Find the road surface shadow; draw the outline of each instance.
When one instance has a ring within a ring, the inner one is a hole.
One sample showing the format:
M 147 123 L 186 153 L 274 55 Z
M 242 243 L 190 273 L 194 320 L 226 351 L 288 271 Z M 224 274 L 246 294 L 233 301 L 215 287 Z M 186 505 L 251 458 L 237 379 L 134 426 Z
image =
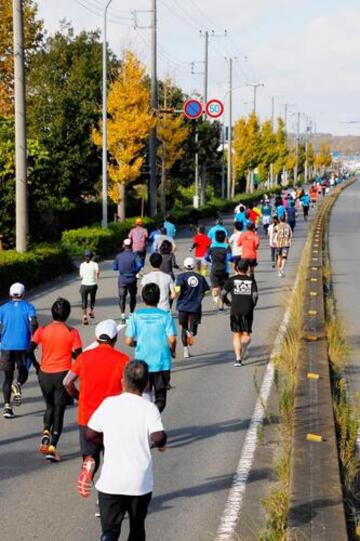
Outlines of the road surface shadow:
M 195 425 L 176 429 L 168 431 L 168 448 L 177 448 L 186 446 L 196 442 L 216 436 L 223 433 L 236 432 L 249 429 L 250 419 L 241 420 L 237 419 L 206 425 Z

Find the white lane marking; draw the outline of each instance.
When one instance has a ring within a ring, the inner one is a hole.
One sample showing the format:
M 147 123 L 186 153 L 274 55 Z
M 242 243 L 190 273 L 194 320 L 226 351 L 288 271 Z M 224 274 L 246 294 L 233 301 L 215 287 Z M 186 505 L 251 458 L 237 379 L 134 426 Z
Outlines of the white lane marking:
M 229 493 L 216 535 L 215 541 L 230 541 L 234 533 L 242 506 L 248 478 L 253 464 L 258 438 L 258 428 L 263 424 L 266 408 L 273 382 L 274 376 L 274 366 L 273 359 L 280 351 L 282 337 L 286 332 L 290 319 L 292 301 L 287 308 L 277 334 L 271 354 L 270 359 L 265 372 L 259 396 L 257 400 L 242 450 L 236 472 L 233 478 L 231 487 Z M 293 290 L 292 299 L 297 288 L 299 280 L 299 275 L 297 275 Z
M 93 342 L 88 346 L 83 350 L 86 351 L 94 349 L 99 345 L 97 341 L 96 340 Z M 126 327 L 126 324 L 118 324 L 117 327 L 118 332 L 119 332 L 124 328 Z

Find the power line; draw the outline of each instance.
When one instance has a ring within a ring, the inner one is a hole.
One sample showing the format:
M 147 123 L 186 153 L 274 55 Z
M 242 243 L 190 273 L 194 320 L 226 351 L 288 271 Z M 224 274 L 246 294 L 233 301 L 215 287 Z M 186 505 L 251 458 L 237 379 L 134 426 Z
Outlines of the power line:
M 94 15 L 101 17 L 103 16 L 103 14 L 100 10 L 101 8 L 89 2 L 89 0 L 75 0 L 75 2 Z M 115 24 L 117 24 L 121 26 L 128 26 L 126 27 L 132 26 L 132 18 L 130 17 L 127 18 L 123 17 L 119 17 L 116 15 L 110 15 L 112 16 L 108 16 L 108 21 L 109 20 Z M 128 20 L 129 22 L 128 23 L 120 22 L 124 20 Z
M 176 17 L 185 24 L 191 27 L 197 31 L 198 31 L 198 27 L 194 22 L 193 24 L 192 18 L 188 15 L 182 10 L 186 15 L 186 17 L 189 17 L 189 20 L 187 20 L 174 9 L 174 7 L 168 5 L 164 0 L 160 0 L 161 3 Z

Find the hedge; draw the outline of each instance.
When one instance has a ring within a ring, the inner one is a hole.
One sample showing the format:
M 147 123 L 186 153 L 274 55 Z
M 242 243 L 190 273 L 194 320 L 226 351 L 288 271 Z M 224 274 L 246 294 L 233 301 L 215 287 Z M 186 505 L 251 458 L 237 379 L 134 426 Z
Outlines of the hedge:
M 123 221 L 124 222 L 111 223 L 108 228 L 104 229 L 97 225 L 64 231 L 62 235 L 62 245 L 74 256 L 82 256 L 86 249 L 90 250 L 100 257 L 105 257 L 113 254 L 128 234 L 130 229 L 134 226 L 135 218 L 131 218 Z M 172 209 L 171 214 L 174 221 L 179 224 L 210 217 L 215 216 L 218 211 L 222 212 L 226 212 L 233 209 L 240 201 L 246 204 L 254 203 L 263 197 L 265 193 L 277 193 L 281 191 L 281 187 L 276 187 L 271 190 L 263 191 L 258 191 L 251 194 L 247 193 L 239 194 L 231 201 L 219 198 L 215 198 L 199 209 L 195 209 L 191 206 L 186 206 Z M 149 227 L 154 226 L 157 220 L 145 217 L 144 224 Z
M 11 284 L 18 281 L 24 284 L 27 289 L 39 285 L 60 275 L 70 272 L 73 268 L 72 260 L 67 250 L 62 245 L 42 245 L 25 253 L 19 253 L 14 250 L 6 250 L 0 251 L 0 297 L 7 296 L 9 288 Z

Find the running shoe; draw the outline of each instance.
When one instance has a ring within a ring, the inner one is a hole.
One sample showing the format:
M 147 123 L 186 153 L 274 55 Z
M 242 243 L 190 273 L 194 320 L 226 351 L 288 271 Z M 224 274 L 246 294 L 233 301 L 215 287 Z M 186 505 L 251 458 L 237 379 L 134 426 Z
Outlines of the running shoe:
M 50 439 L 50 433 L 48 430 L 44 430 L 41 439 L 41 443 L 39 449 L 40 453 L 44 455 L 47 455 L 49 451 Z
M 96 518 L 100 518 L 101 516 L 99 506 L 99 501 L 97 498 L 95 505 L 95 511 L 94 515 Z
M 95 313 L 93 309 L 89 311 L 89 317 L 92 319 L 96 318 L 95 317 Z
M 20 406 L 22 403 L 22 394 L 21 387 L 20 383 L 16 382 L 12 384 L 11 388 L 12 396 L 12 400 L 14 404 L 14 406 Z
M 124 325 L 126 324 L 126 316 L 124 312 L 122 315 L 121 313 L 120 323 Z
M 218 308 L 218 312 L 220 313 L 224 312 L 224 308 L 222 307 L 223 308 Z
M 81 496 L 85 498 L 90 496 L 91 492 L 92 481 L 96 464 L 94 459 L 90 455 L 83 460 L 82 469 L 79 475 L 77 483 L 77 488 L 78 492 Z
M 190 358 L 191 355 L 190 354 L 189 348 L 186 345 L 184 348 L 184 353 L 183 355 L 184 359 Z
M 241 367 L 242 365 L 242 361 L 239 359 L 234 362 L 234 367 Z
M 56 450 L 56 447 L 53 445 L 49 445 L 47 454 L 46 455 L 46 459 L 53 463 L 62 461 L 60 456 Z
M 87 315 L 83 315 L 82 317 L 82 321 L 83 325 L 88 325 L 89 323 L 89 321 Z
M 189 331 L 186 331 L 187 338 L 187 342 L 189 346 L 191 346 L 195 343 L 195 339 L 193 334 Z
M 5 404 L 3 410 L 3 417 L 7 419 L 14 418 L 15 416 L 13 410 L 13 409 L 10 404 Z

